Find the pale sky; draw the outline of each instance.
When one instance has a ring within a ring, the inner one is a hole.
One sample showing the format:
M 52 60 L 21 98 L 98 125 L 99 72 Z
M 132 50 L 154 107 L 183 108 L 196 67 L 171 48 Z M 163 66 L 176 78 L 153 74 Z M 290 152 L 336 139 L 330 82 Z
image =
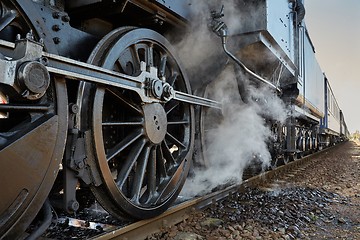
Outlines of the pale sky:
M 312 41 L 315 47 L 316 55 L 318 62 L 330 81 L 331 85 L 341 109 L 343 110 L 349 131 L 352 133 L 356 130 L 360 130 L 360 0 L 305 0 L 306 13 L 305 18 L 306 24 Z

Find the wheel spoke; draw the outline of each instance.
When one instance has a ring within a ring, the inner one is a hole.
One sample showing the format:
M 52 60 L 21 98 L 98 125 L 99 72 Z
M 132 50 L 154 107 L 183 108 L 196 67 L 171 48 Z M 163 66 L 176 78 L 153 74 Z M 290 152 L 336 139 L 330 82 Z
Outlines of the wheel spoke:
M 136 45 L 131 45 L 130 48 L 133 61 L 134 66 L 135 64 L 135 69 L 140 69 L 140 63 L 141 61 L 139 55 L 137 51 Z
M 187 120 L 184 120 L 180 121 L 176 121 L 170 122 L 169 120 L 168 125 L 188 125 L 189 123 L 189 121 Z
M 140 154 L 142 151 L 144 147 L 146 142 L 145 139 L 141 139 L 143 140 L 137 142 L 133 147 L 126 160 L 124 164 L 121 168 L 118 174 L 117 179 L 117 184 L 121 190 L 130 173 L 135 164 L 138 159 Z
M 107 161 L 109 161 L 111 160 L 122 151 L 129 146 L 143 135 L 143 131 L 142 130 L 139 130 L 135 131 L 126 137 L 119 143 L 108 151 L 107 156 Z
M 131 199 L 137 203 L 139 203 L 139 201 L 141 193 L 141 189 L 143 185 L 145 175 L 149 157 L 150 153 L 150 146 L 147 146 L 142 152 L 142 153 L 137 162 L 137 164 L 136 171 L 132 188 L 132 193 L 130 194 L 134 197 Z
M 166 165 L 171 166 L 171 165 L 175 165 L 176 163 L 176 161 L 172 155 L 172 153 L 167 145 L 165 141 L 164 141 L 162 145 L 162 153 L 166 160 Z
M 170 78 L 168 80 L 169 85 L 174 86 L 174 84 L 176 80 L 179 75 L 178 72 L 174 72 Z
M 167 55 L 163 55 L 161 58 L 159 69 L 159 74 L 160 78 L 165 77 L 165 72 L 167 60 Z
M 180 163 L 180 164 L 176 169 L 173 174 L 172 174 L 170 179 L 159 186 L 158 193 L 160 194 L 157 196 L 156 203 L 160 202 L 164 196 L 166 196 L 171 192 L 172 192 L 174 188 L 182 174 L 185 161 L 184 161 Z
M 39 105 L 34 105 L 26 104 L 28 105 L 22 104 L 0 104 L 0 110 L 6 112 L 26 111 L 29 112 L 45 112 L 50 110 L 51 109 L 50 105 L 45 105 L 37 104 Z
M 109 92 L 122 102 L 122 103 L 130 109 L 136 112 L 137 113 L 143 114 L 142 113 L 142 111 L 133 103 L 128 100 L 127 100 L 122 96 L 120 95 L 122 94 L 117 91 L 118 90 L 108 88 L 107 91 Z
M 148 201 L 152 198 L 155 192 L 156 188 L 156 183 L 157 175 L 156 177 L 157 161 L 157 153 L 156 155 L 157 149 L 159 147 L 155 146 L 151 149 L 148 165 L 147 168 L 147 174 L 148 192 L 149 194 Z
M 0 31 L 1 31 L 13 21 L 16 17 L 16 15 L 17 15 L 15 11 L 9 11 L 5 16 L 0 19 Z
M 113 71 L 120 72 L 125 72 L 126 69 L 124 65 L 127 65 L 125 64 L 120 60 L 122 59 L 118 59 L 115 63 L 114 66 Z
M 160 176 L 158 177 L 166 178 L 167 176 L 167 172 L 165 164 L 165 160 L 163 152 L 162 147 L 158 147 L 156 153 L 156 168 L 158 173 L 159 171 Z M 163 145 L 166 145 L 164 142 Z M 172 156 L 171 157 L 172 159 Z
M 153 67 L 154 66 L 154 62 L 153 47 L 151 43 L 150 46 L 149 45 L 146 49 L 146 60 L 147 66 Z
M 167 115 L 168 114 L 170 114 L 175 108 L 179 106 L 179 102 L 177 101 L 171 100 L 173 101 L 171 101 L 166 105 L 165 106 Z
M 117 60 L 114 65 L 114 69 L 112 70 L 125 73 L 129 75 L 133 75 L 135 71 L 135 67 L 133 64 L 132 53 L 130 49 L 126 49 Z
M 173 136 L 173 135 L 168 132 L 167 131 L 166 136 L 169 137 L 174 143 L 175 141 L 175 144 L 179 145 L 185 149 L 186 149 L 186 146 L 181 142 Z
M 139 126 L 143 125 L 143 121 L 139 121 L 137 122 L 104 122 L 103 121 L 102 126 Z

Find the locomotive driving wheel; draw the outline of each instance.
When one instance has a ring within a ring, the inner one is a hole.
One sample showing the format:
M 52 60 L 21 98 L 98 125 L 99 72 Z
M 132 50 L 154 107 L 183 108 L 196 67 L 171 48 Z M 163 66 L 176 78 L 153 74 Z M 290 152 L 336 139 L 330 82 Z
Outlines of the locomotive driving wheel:
M 37 92 L 38 96 L 10 94 L 10 89 L 0 82 L 0 180 L 2 184 L 0 202 L 0 238 L 13 239 L 18 238 L 26 229 L 37 214 L 46 199 L 55 180 L 61 161 L 64 149 L 67 129 L 67 95 L 65 82 L 63 78 L 55 77 L 46 78 L 46 70 L 36 61 L 29 64 L 22 64 L 19 69 L 20 72 L 22 67 L 37 72 L 33 75 L 22 72 L 28 88 L 23 92 L 31 90 Z M 23 37 L 32 30 L 33 34 L 28 34 L 27 38 L 35 42 L 39 40 L 43 33 L 41 28 L 43 21 L 40 14 L 32 1 L 8 1 L 0 1 L 1 15 L 0 39 L 15 43 L 17 33 Z M 11 47 L 2 47 L 0 57 L 12 60 L 15 50 Z M 53 53 L 57 51 L 52 44 L 45 40 L 44 47 L 46 51 Z M 34 75 L 38 77 L 33 79 Z
M 193 108 L 190 104 L 173 100 L 168 101 L 159 99 L 153 102 L 143 102 L 138 94 L 132 91 L 105 86 L 86 84 L 80 86 L 81 96 L 82 128 L 90 130 L 91 136 L 87 142 L 88 149 L 93 150 L 89 159 L 96 167 L 95 174 L 100 176 L 102 184 L 92 188 L 97 199 L 109 213 L 118 217 L 127 217 L 141 219 L 155 216 L 165 211 L 175 199 L 180 191 L 188 173 L 192 154 L 194 131 Z M 156 68 L 158 72 L 158 79 L 167 83 L 178 91 L 190 93 L 190 86 L 177 60 L 173 54 L 171 46 L 163 36 L 153 31 L 145 29 L 121 28 L 110 33 L 97 45 L 90 57 L 89 63 L 133 76 L 138 76 L 141 71 L 141 64 L 146 63 L 147 69 Z M 154 84 L 147 86 L 154 96 L 158 95 L 161 85 Z

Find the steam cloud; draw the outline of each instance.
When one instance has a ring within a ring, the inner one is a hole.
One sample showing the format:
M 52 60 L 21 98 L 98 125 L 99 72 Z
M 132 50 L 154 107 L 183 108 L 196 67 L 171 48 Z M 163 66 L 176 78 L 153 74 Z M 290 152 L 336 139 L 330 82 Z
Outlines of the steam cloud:
M 194 177 L 187 180 L 181 194 L 189 197 L 205 193 L 220 185 L 242 181 L 244 169 L 252 163 L 255 159 L 261 162 L 263 169 L 270 164 L 271 158 L 267 143 L 273 136 L 266 122 L 266 118 L 284 123 L 287 117 L 287 112 L 284 104 L 268 87 L 255 87 L 252 81 L 242 77 L 241 81 L 246 90 L 248 102 L 244 103 L 239 93 L 237 78 L 236 74 L 237 68 L 225 63 L 221 69 L 220 59 L 224 59 L 224 53 L 222 52 L 220 39 L 208 30 L 207 23 L 210 13 L 210 9 L 215 6 L 221 8 L 221 3 L 214 1 L 206 1 L 206 5 L 197 0 L 194 6 L 196 10 L 193 31 L 178 44 L 180 58 L 185 65 L 186 71 L 190 73 L 190 81 L 194 88 L 200 88 L 209 83 L 206 93 L 207 97 L 220 101 L 223 106 L 221 119 L 218 114 L 212 114 L 210 109 L 205 122 L 206 153 L 206 168 L 194 169 Z M 232 5 L 232 1 L 226 1 L 225 10 L 230 8 L 230 12 L 225 13 L 230 32 L 232 28 L 239 27 L 239 15 Z

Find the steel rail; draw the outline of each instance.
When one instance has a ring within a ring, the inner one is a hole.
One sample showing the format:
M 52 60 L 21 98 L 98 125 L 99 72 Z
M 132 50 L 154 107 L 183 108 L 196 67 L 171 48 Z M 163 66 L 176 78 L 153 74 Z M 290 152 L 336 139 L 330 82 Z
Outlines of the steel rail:
M 225 189 L 212 193 L 208 195 L 184 202 L 173 207 L 161 215 L 151 219 L 138 221 L 132 224 L 109 231 L 91 238 L 92 240 L 123 239 L 144 239 L 150 235 L 158 232 L 167 227 L 169 227 L 179 223 L 189 217 L 190 214 L 196 210 L 201 210 L 206 208 L 217 202 L 238 192 L 245 192 L 246 189 L 269 184 L 270 180 L 277 179 L 292 171 L 311 163 L 316 157 L 329 151 L 332 151 L 341 146 L 342 144 L 337 145 L 317 152 L 298 160 L 293 161 L 285 165 L 280 166 L 273 170 L 268 171 L 250 178 L 242 182 L 241 184 L 228 187 Z

